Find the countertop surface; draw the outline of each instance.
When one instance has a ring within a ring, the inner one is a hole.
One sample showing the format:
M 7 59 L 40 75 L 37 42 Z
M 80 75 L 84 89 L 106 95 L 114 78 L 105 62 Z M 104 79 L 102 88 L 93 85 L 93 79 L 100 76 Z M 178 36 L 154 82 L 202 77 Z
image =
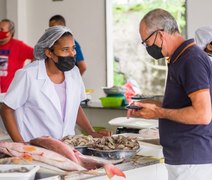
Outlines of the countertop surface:
M 117 167 L 123 171 L 128 171 L 130 170 L 144 167 L 161 163 L 163 160 L 162 147 L 159 145 L 152 144 L 140 141 L 139 142 L 140 146 L 140 150 L 137 154 L 137 155 L 132 158 L 125 160 L 122 162 L 118 164 L 116 164 Z M 69 179 L 72 180 L 91 179 L 95 177 L 101 176 L 105 176 L 105 171 L 103 168 L 99 168 L 101 169 L 98 169 L 90 171 L 86 171 L 82 172 L 83 171 L 78 171 L 72 172 L 67 175 L 60 175 L 59 178 Z M 39 174 L 38 172 L 37 177 L 39 180 L 39 175 L 43 176 L 46 174 Z
M 68 172 L 70 173 L 64 172 L 59 172 L 48 169 L 47 169 L 44 167 L 40 167 L 39 171 L 36 173 L 35 180 L 40 180 L 48 178 L 48 180 L 55 180 L 68 179 L 72 180 L 91 179 L 95 177 L 101 176 L 105 176 L 105 170 L 102 168 L 101 168 L 94 170 L 78 171 Z M 117 167 L 123 171 L 127 171 L 132 169 L 141 168 L 143 167 L 152 165 L 157 164 L 163 161 L 162 158 L 147 157 L 140 155 L 136 155 L 136 156 L 127 160 L 125 160 L 119 164 L 116 164 L 116 168 Z M 4 159 L 0 159 L 0 164 L 8 164 L 9 160 L 6 160 L 9 158 L 2 158 Z
M 50 178 L 51 177 L 55 179 L 55 180 L 66 179 L 74 180 L 91 179 L 95 177 L 103 176 L 107 175 L 105 173 L 105 171 L 103 168 L 95 169 L 97 170 L 83 171 L 77 171 L 71 172 L 67 174 L 58 174 L 50 171 L 46 171 L 46 170 L 41 168 L 37 173 L 35 178 L 36 180 L 43 179 L 43 180 L 48 177 Z M 133 169 L 140 168 L 152 165 L 157 164 L 161 162 L 161 159 L 158 158 L 146 157 L 138 155 L 134 157 L 119 164 L 116 164 L 116 168 L 117 167 L 123 171 L 127 171 Z
M 160 145 L 155 145 L 143 142 L 139 142 L 140 146 L 140 150 L 137 154 L 137 155 L 132 158 L 121 161 L 116 166 L 123 171 L 127 171 L 135 169 L 149 166 L 161 163 L 163 160 L 162 149 Z M 36 174 L 35 180 L 45 180 L 57 180 L 66 179 L 75 180 L 90 179 L 94 178 L 99 177 L 105 178 L 105 170 L 102 168 L 97 169 L 88 171 L 89 170 L 83 171 L 75 171 L 67 173 L 50 170 L 43 167 L 41 167 L 39 171 Z M 2 159 L 0 161 L 1 164 L 5 164 L 5 162 L 9 162 Z

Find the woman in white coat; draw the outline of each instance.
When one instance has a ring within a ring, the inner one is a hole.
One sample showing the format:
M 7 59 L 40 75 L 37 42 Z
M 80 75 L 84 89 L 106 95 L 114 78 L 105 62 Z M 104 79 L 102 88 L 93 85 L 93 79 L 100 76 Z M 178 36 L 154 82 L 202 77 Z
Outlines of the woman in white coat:
M 6 128 L 13 141 L 20 142 L 25 142 L 37 137 L 46 135 L 54 138 L 59 139 L 67 135 L 75 135 L 74 131 L 76 123 L 89 134 L 95 137 L 100 136 L 100 133 L 95 132 L 85 115 L 79 103 L 86 98 L 84 85 L 78 68 L 75 65 L 75 57 L 76 53 L 75 48 L 74 39 L 71 32 L 67 27 L 61 26 L 55 26 L 47 29 L 34 48 L 34 55 L 37 60 L 18 71 L 15 76 L 3 101 L 4 103 L 2 108 L 3 112 L 3 120 Z

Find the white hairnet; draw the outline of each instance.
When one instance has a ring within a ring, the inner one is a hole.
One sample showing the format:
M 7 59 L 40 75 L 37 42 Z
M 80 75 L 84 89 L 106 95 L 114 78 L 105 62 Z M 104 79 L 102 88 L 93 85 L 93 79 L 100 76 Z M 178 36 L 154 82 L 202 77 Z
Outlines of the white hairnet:
M 204 49 L 208 43 L 209 44 L 212 40 L 212 26 L 206 26 L 198 28 L 195 32 L 195 40 L 197 44 L 200 48 L 204 50 Z
M 52 26 L 54 27 L 49 27 L 38 41 L 34 48 L 34 55 L 36 59 L 46 59 L 45 50 L 47 48 L 49 48 L 53 46 L 54 44 L 64 33 L 69 32 L 72 34 L 71 30 L 68 28 L 64 26 Z

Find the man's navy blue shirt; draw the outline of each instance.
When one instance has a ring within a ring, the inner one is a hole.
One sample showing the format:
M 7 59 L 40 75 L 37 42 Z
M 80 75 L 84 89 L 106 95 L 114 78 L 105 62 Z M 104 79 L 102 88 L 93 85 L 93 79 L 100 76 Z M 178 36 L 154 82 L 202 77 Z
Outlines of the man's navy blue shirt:
M 168 66 L 168 74 L 165 94 L 163 104 L 163 108 L 176 109 L 187 107 L 192 105 L 191 101 L 188 95 L 192 93 L 198 93 L 198 91 L 206 89 L 210 89 L 210 94 L 212 97 L 212 63 L 207 54 L 202 51 L 197 45 L 193 45 L 184 51 L 174 63 L 173 61 L 185 47 L 189 44 L 193 42 L 193 38 L 184 42 L 181 46 L 177 48 L 172 57 Z M 179 123 L 165 119 L 160 119 L 159 122 L 160 138 L 161 144 L 163 147 L 163 151 L 165 158 L 165 163 L 174 165 L 189 164 L 201 164 L 212 163 L 212 122 L 208 125 L 188 125 Z

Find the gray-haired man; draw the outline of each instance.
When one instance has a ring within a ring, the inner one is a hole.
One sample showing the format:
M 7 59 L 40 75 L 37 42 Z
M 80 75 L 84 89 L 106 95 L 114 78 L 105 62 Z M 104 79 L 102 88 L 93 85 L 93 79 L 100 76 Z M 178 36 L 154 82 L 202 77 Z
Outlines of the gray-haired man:
M 163 103 L 162 101 L 161 107 L 158 102 L 147 103 L 143 102 L 138 102 L 134 104 L 143 108 L 139 111 L 131 110 L 128 111 L 128 115 L 137 116 L 148 119 L 159 118 L 159 124 L 160 140 L 163 150 L 165 161 L 169 176 L 169 180 L 209 180 L 212 175 L 212 157 L 211 153 L 212 147 L 212 125 L 211 120 L 212 116 L 211 109 L 212 81 L 212 64 L 206 53 L 205 53 L 195 44 L 193 39 L 185 40 L 183 36 L 179 33 L 177 23 L 173 16 L 168 12 L 162 9 L 154 9 L 144 16 L 140 23 L 140 35 L 142 40 L 142 44 L 145 45 L 147 51 L 153 58 L 158 59 L 165 57 L 168 57 L 168 72 L 166 88 Z

